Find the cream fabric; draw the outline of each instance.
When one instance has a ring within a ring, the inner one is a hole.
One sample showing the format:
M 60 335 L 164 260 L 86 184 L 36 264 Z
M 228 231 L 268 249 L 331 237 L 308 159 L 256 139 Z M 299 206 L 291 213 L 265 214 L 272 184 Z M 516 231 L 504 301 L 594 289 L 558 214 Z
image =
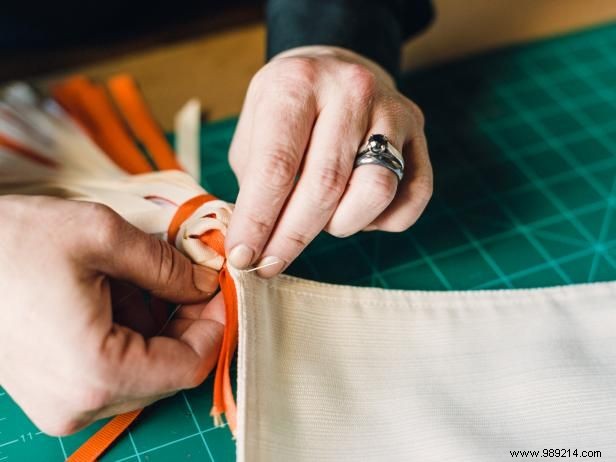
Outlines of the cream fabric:
M 616 283 L 571 286 L 536 290 L 468 292 L 411 292 L 327 285 L 284 276 L 267 282 L 245 272 L 233 271 L 238 284 L 240 319 L 238 390 L 239 413 L 238 461 L 273 461 L 491 461 L 512 460 L 509 451 L 561 448 L 602 451 L 603 460 L 616 460 Z

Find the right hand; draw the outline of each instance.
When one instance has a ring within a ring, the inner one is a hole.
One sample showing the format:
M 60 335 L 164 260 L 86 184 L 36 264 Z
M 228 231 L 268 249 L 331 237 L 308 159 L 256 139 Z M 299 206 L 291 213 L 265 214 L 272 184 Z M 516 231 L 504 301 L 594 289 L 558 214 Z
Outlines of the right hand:
M 51 435 L 68 435 L 98 419 L 139 408 L 179 390 L 199 385 L 215 366 L 224 328 L 224 305 L 220 295 L 206 303 L 217 288 L 217 272 L 194 264 L 173 247 L 135 228 L 114 212 L 101 205 L 42 197 L 0 196 L 0 291 L 2 300 L 0 311 L 0 383 L 40 429 Z M 167 313 L 156 310 L 156 301 L 149 310 L 136 288 L 146 289 L 154 298 L 184 304 L 162 335 L 156 335 Z M 124 289 L 131 287 L 128 295 L 118 300 L 116 287 Z
M 349 236 L 363 230 L 401 232 L 411 227 L 423 212 L 432 194 L 433 177 L 424 130 L 424 121 L 422 111 L 397 89 L 393 78 L 376 63 L 352 51 L 332 46 L 307 46 L 288 50 L 275 57 L 256 74 L 250 85 L 229 153 L 229 161 L 241 187 L 225 240 L 229 263 L 242 270 L 255 263 L 259 276 L 272 277 L 283 271 L 322 230 L 339 237 Z M 354 164 L 358 150 L 367 143 L 370 134 L 385 134 L 405 158 L 406 172 L 400 184 L 394 173 L 380 166 L 365 166 L 355 169 Z

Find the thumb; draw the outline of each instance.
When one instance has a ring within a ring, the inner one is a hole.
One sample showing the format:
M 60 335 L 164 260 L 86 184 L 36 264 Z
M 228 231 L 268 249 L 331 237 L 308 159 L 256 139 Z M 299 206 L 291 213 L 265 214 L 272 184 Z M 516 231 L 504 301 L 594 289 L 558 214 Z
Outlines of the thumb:
M 91 244 L 90 267 L 111 277 L 130 282 L 150 292 L 155 296 L 171 302 L 182 303 L 202 301 L 210 297 L 218 286 L 218 273 L 212 269 L 193 264 L 189 259 L 168 243 L 145 233 L 127 222 L 113 211 L 109 210 L 110 217 L 101 221 L 97 236 Z

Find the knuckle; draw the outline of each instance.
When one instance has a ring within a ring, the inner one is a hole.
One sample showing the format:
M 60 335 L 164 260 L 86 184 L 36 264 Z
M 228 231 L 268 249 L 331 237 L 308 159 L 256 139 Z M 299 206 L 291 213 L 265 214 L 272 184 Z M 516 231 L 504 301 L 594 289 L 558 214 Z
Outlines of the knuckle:
M 262 164 L 260 168 L 260 177 L 263 185 L 275 191 L 286 190 L 290 188 L 294 183 L 296 174 L 297 156 L 290 147 L 280 146 L 271 150 L 269 154 L 265 156 L 266 160 Z
M 312 86 L 317 82 L 319 69 L 318 71 L 318 62 L 312 57 L 290 57 L 279 60 L 276 64 L 277 69 L 275 69 L 278 76 L 285 81 L 295 85 L 306 86 Z
M 387 118 L 392 125 L 396 125 L 395 122 L 401 121 L 406 122 L 410 119 L 413 119 L 410 108 L 402 101 L 397 98 L 388 98 L 389 101 L 386 101 L 387 114 Z
M 101 204 L 89 203 L 84 205 L 84 212 L 88 221 L 93 224 L 92 229 L 92 237 L 98 245 L 105 248 L 115 243 L 119 237 L 121 222 L 120 216 L 110 208 Z
M 278 96 L 284 93 L 285 99 L 305 99 L 305 89 L 314 87 L 318 79 L 319 73 L 318 65 L 315 59 L 310 57 L 287 57 L 277 59 L 269 63 L 259 70 L 253 77 L 249 85 L 248 94 L 252 96 L 257 95 L 267 94 L 268 98 L 274 96 Z
M 157 239 L 152 241 L 157 248 L 156 254 L 158 257 L 158 261 L 156 266 L 158 274 L 156 280 L 168 284 L 173 284 L 179 276 L 179 273 L 182 273 L 181 268 L 181 263 L 179 260 L 179 254 L 167 243 L 159 239 Z
M 302 231 L 297 230 L 293 230 L 287 232 L 284 238 L 287 243 L 287 248 L 294 254 L 298 253 L 307 246 L 312 241 L 312 237 L 307 233 Z
M 409 134 L 419 133 L 423 132 L 425 125 L 425 118 L 421 109 L 413 102 L 407 98 L 403 97 L 401 98 L 399 94 L 393 95 L 385 96 L 379 100 L 385 109 L 387 118 L 389 119 L 389 124 L 394 127 L 408 127 Z
M 269 65 L 266 65 L 257 71 L 250 80 L 247 92 L 247 98 L 254 94 L 259 92 L 259 91 L 263 86 L 265 82 L 269 80 L 268 77 L 268 73 Z
M 425 126 L 425 116 L 421 108 L 416 104 L 409 99 L 405 99 L 405 101 L 409 111 L 417 125 L 422 131 Z
M 251 230 L 251 234 L 257 238 L 263 238 L 269 235 L 272 226 L 272 222 L 265 219 L 265 215 L 261 215 L 257 214 L 254 211 L 248 212 L 245 217 L 247 222 L 248 222 L 246 228 Z
M 319 172 L 316 181 L 316 188 L 311 188 L 316 196 L 314 201 L 321 211 L 328 211 L 335 207 L 346 188 L 348 179 L 346 174 L 338 167 L 323 167 Z
M 378 84 L 378 80 L 374 73 L 364 66 L 363 65 L 352 63 L 354 64 L 349 64 L 347 69 L 348 75 L 347 80 L 350 84 L 351 91 L 355 97 L 363 103 L 365 103 L 373 99 L 377 92 Z
M 295 121 L 289 121 L 298 124 L 304 124 L 308 122 L 306 119 L 315 111 L 316 104 L 315 93 L 311 83 L 299 78 L 280 76 L 268 89 L 268 91 L 263 92 L 259 104 L 271 105 L 279 114 L 292 113 L 297 116 L 301 113 L 304 114 Z
M 397 119 L 401 119 L 406 122 L 408 120 L 412 121 L 415 125 L 419 125 L 423 127 L 424 121 L 423 112 L 414 102 L 398 93 L 396 93 L 383 98 L 389 113 Z

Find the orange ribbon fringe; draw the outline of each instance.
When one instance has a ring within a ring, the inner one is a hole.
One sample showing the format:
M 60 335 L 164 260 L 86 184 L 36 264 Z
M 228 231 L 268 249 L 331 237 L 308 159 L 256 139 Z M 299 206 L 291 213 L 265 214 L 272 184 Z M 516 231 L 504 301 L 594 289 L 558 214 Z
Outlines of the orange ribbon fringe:
M 128 172 L 134 174 L 152 171 L 153 167 L 144 157 L 135 144 L 135 138 L 147 149 L 154 164 L 160 169 L 181 169 L 162 131 L 151 116 L 134 80 L 130 76 L 123 75 L 111 79 L 107 85 L 117 107 L 124 117 L 124 124 L 103 86 L 93 83 L 83 76 L 75 76 L 55 86 L 52 93 L 55 98 L 115 163 Z M 219 281 L 225 304 L 226 321 L 214 379 L 213 404 L 211 414 L 217 426 L 221 426 L 224 413 L 230 429 L 235 435 L 237 414 L 230 376 L 230 366 L 238 342 L 238 314 L 235 284 L 227 269 L 226 261 L 219 274 Z M 139 409 L 113 418 L 91 437 L 66 460 L 70 462 L 95 462 L 113 443 L 135 420 L 144 409 Z M 217 198 L 205 194 L 190 199 L 178 208 L 169 226 L 167 239 L 173 245 L 181 224 L 201 205 Z M 224 258 L 224 235 L 218 230 L 210 230 L 198 237 L 203 242 Z
M 235 285 L 233 279 L 228 273 L 226 261 L 219 274 L 219 284 L 224 298 L 226 319 L 222 344 L 216 368 L 214 383 L 213 406 L 210 414 L 213 418 L 216 426 L 222 425 L 222 414 L 225 414 L 229 426 L 233 434 L 235 434 L 236 424 L 236 406 L 233 394 L 230 373 L 231 362 L 237 346 L 238 336 L 238 311 Z M 198 208 L 203 204 L 216 198 L 209 194 L 195 197 L 187 201 L 179 207 L 171 221 L 168 231 L 168 242 L 174 244 L 177 234 L 182 223 Z M 221 256 L 225 257 L 224 236 L 219 230 L 214 229 L 205 232 L 199 237 L 201 241 Z
M 130 174 L 146 173 L 152 171 L 152 166 L 141 152 L 116 111 L 103 85 L 94 83 L 83 76 L 75 76 L 54 86 L 51 91 L 54 98 L 81 126 L 90 136 L 93 140 L 117 165 Z

